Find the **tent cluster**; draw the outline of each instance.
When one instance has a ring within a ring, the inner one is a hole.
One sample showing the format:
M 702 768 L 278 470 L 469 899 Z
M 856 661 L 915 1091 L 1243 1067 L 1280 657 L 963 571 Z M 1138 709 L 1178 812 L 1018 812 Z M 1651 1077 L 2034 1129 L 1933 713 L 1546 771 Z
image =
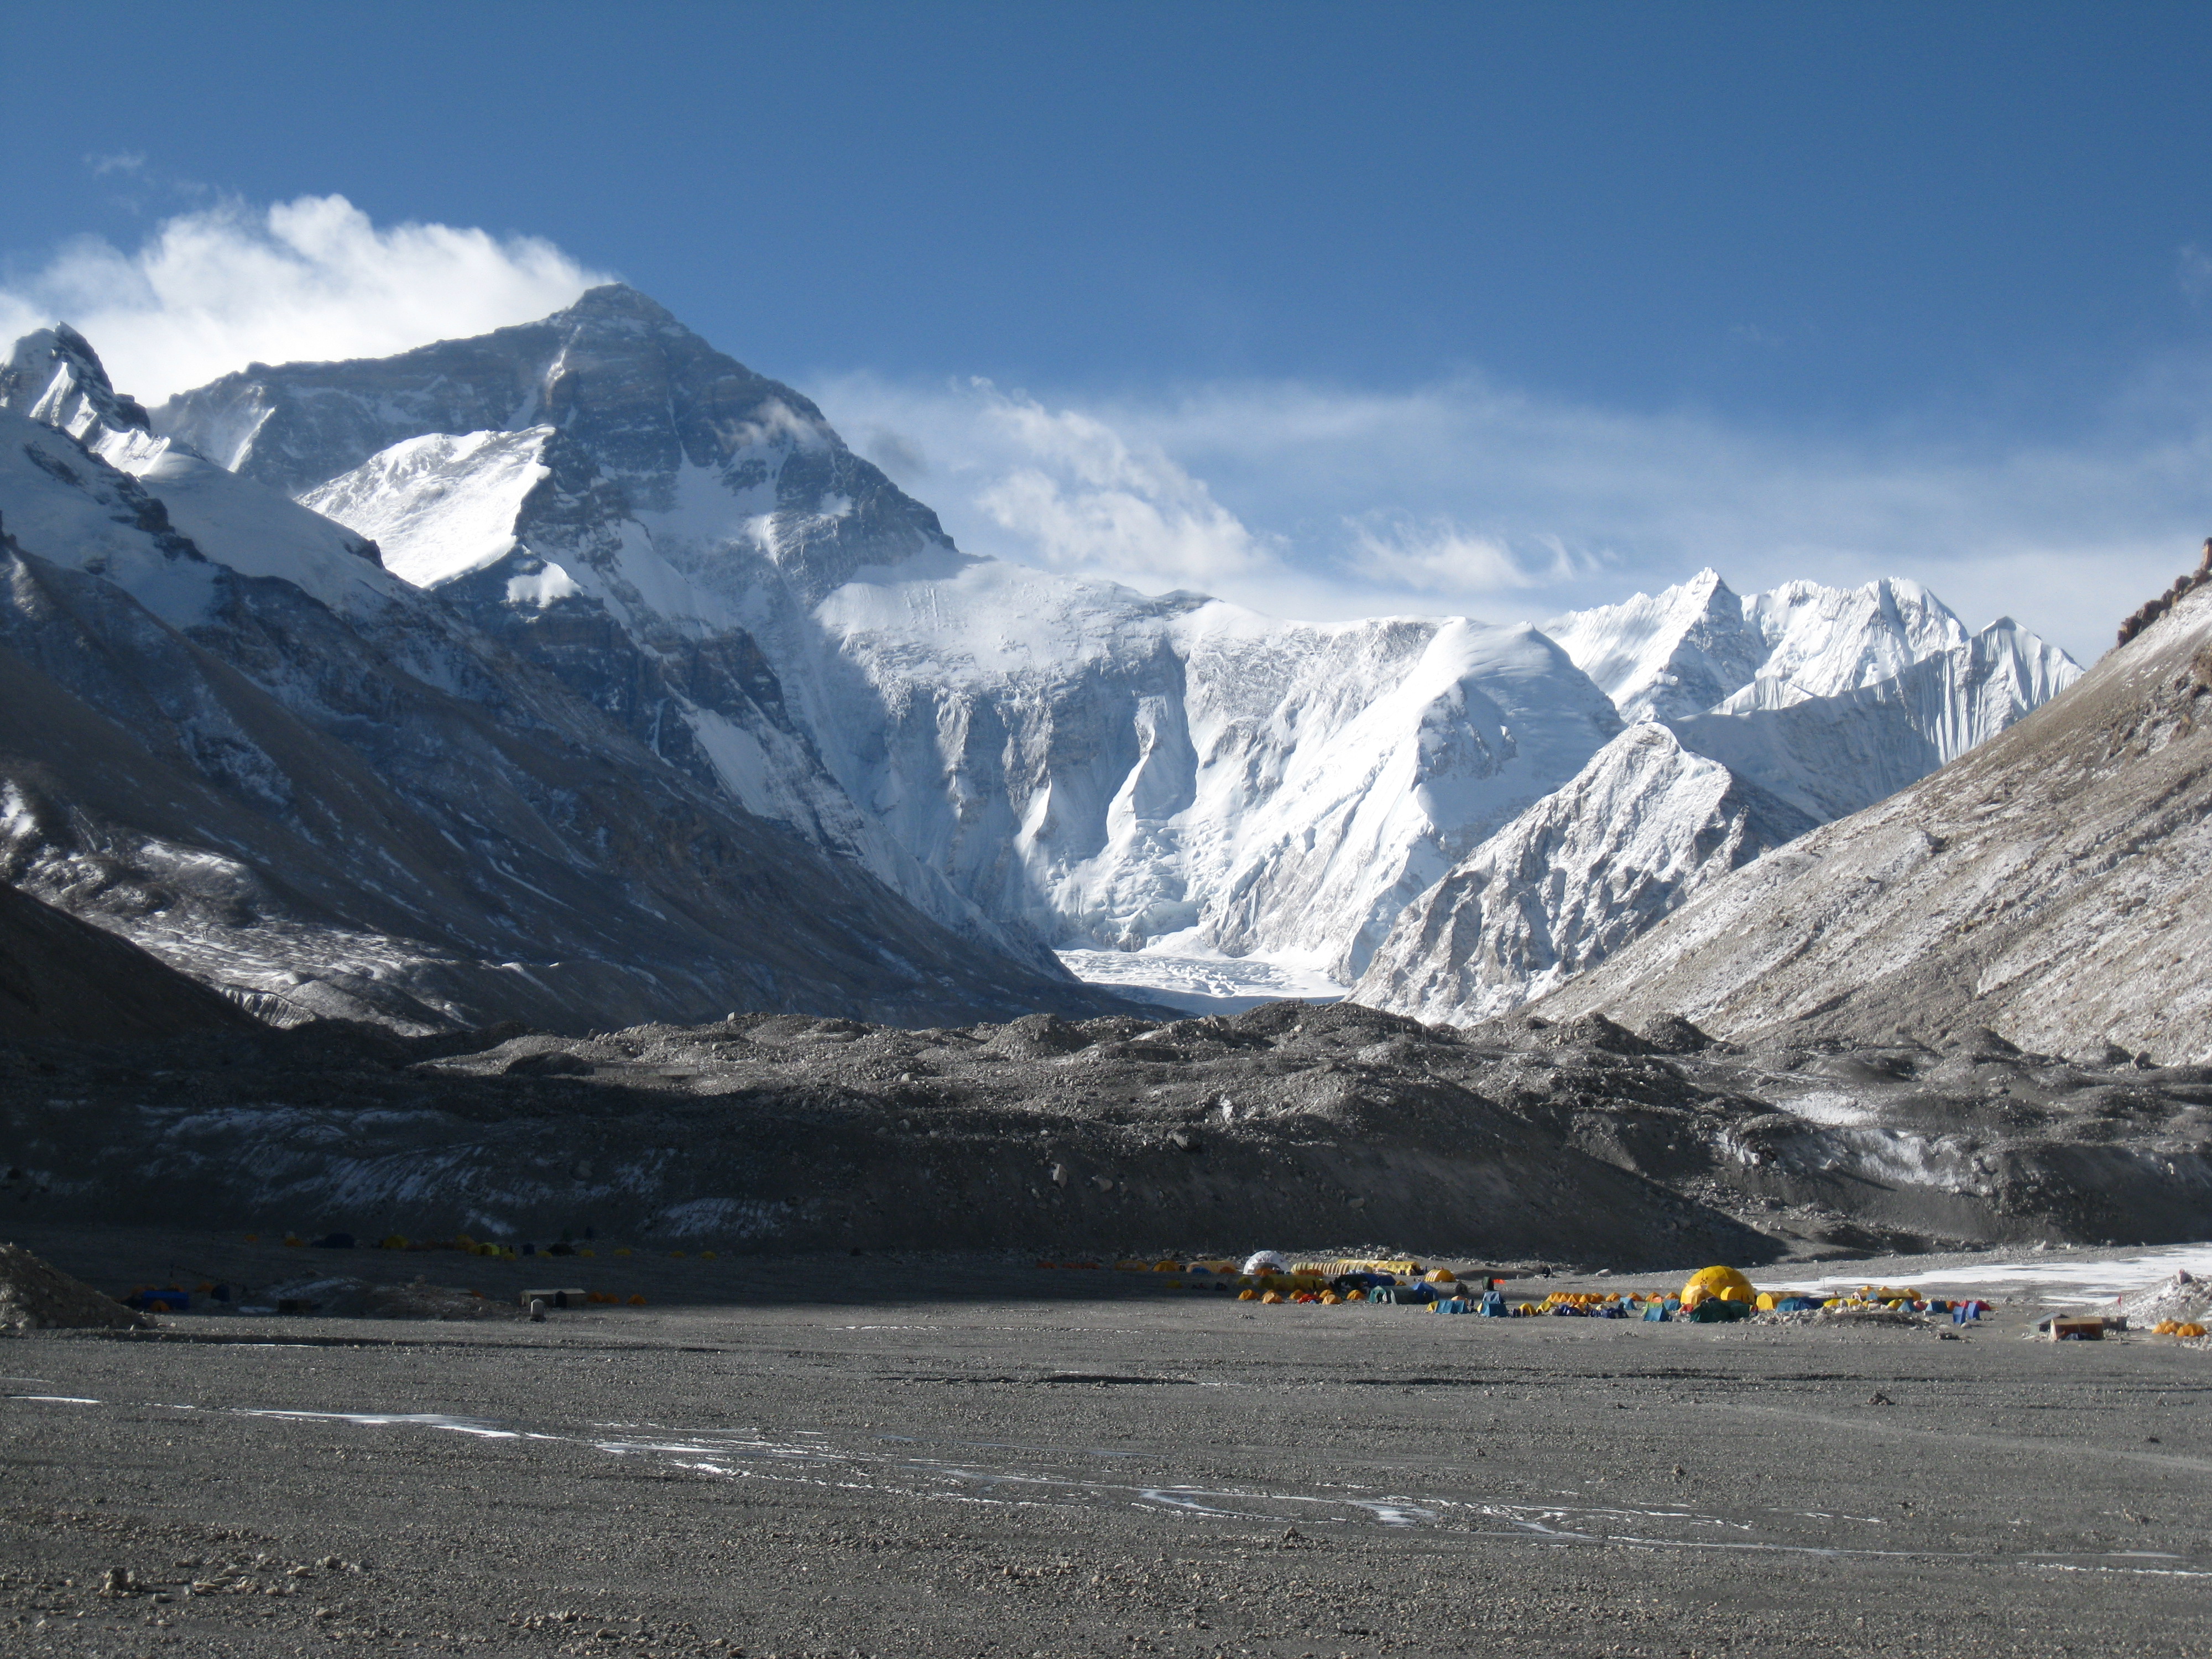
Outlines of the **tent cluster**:
M 1989 1310 L 1989 1303 L 1925 1298 L 1916 1290 L 1869 1285 L 1852 1294 L 1820 1298 L 1784 1291 L 1759 1291 L 1741 1271 L 1722 1265 L 1694 1273 L 1679 1291 L 1552 1291 L 1540 1302 L 1508 1299 L 1501 1274 L 1423 1266 L 1411 1260 L 1334 1260 L 1292 1264 L 1274 1252 L 1259 1252 L 1246 1259 L 1124 1260 L 1112 1264 L 1118 1271 L 1164 1274 L 1168 1289 L 1235 1295 L 1240 1300 L 1269 1305 L 1423 1305 L 1435 1312 L 1502 1317 L 1583 1317 L 1712 1323 L 1749 1318 L 1757 1313 L 1840 1313 L 1877 1309 L 1923 1315 L 1949 1313 L 1955 1323 L 1968 1323 Z M 1098 1269 L 1097 1261 L 1038 1262 L 1039 1268 Z

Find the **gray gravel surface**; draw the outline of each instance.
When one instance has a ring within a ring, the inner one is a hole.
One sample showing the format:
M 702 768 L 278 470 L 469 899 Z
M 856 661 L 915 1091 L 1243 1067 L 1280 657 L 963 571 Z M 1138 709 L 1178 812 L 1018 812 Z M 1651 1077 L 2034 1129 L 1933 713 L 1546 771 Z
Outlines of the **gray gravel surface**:
M 798 1654 L 2168 1654 L 2212 1651 L 2210 1355 L 2149 1340 L 2071 1346 L 2026 1342 L 2030 1307 L 1969 1332 L 1449 1318 L 1408 1308 L 1263 1307 L 1170 1292 L 1134 1275 L 1045 1273 L 981 1260 L 783 1260 L 723 1300 L 555 1315 L 546 1325 L 176 1317 L 151 1336 L 34 1335 L 0 1346 L 5 1502 L 0 1516 L 0 1648 L 28 1655 L 385 1650 Z

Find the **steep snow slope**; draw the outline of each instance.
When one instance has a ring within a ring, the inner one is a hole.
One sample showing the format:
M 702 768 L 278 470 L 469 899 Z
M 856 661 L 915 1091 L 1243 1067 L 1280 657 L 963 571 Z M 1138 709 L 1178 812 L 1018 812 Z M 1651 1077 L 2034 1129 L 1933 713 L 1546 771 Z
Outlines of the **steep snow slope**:
M 1327 628 L 1276 623 L 1194 595 L 1148 596 L 959 555 L 929 512 L 849 452 L 806 399 L 719 355 L 642 295 L 609 287 L 544 322 L 373 362 L 258 368 L 184 396 L 160 413 L 163 427 L 380 541 L 387 561 L 556 673 L 690 775 L 865 866 L 937 917 L 982 939 L 1122 949 L 1191 930 L 1202 948 L 1356 974 L 1402 904 L 1511 814 L 1567 780 L 1620 726 L 1610 707 L 1560 651 L 1529 629 L 1399 619 Z
M 1740 866 L 1812 830 L 1818 822 L 1684 747 L 1663 725 L 1635 725 L 1605 746 L 1568 785 L 1528 809 L 1407 907 L 1352 994 L 1354 1000 L 1435 1023 L 1471 1022 L 1503 1014 L 1588 970 L 1660 921 L 1687 896 Z
M 220 549 L 222 563 L 242 574 L 290 580 L 340 614 L 363 621 L 417 607 L 406 586 L 380 568 L 374 543 L 274 492 L 244 481 L 178 443 L 153 434 L 143 407 L 114 392 L 92 347 L 72 329 L 37 331 L 17 341 L 0 375 L 0 406 L 71 437 L 119 471 L 132 477 L 161 505 L 169 526 L 195 544 Z M 37 444 L 35 466 L 70 470 L 69 445 Z M 84 510 L 83 491 L 39 491 L 50 511 Z M 13 497 L 19 534 L 31 532 L 29 498 Z
M 1544 623 L 1544 629 L 1614 702 L 1624 720 L 1631 721 L 1699 713 L 1750 682 L 1770 653 L 1765 640 L 1747 620 L 1744 604 L 1710 568 L 1686 582 L 1651 595 L 1639 593 L 1620 604 L 1565 615 Z
M 1127 949 L 1189 929 L 1204 947 L 1308 963 L 1346 978 L 1356 973 L 1400 908 L 1477 839 L 1569 776 L 1618 726 L 1606 702 L 1547 639 L 1528 629 L 1401 618 L 1325 626 L 1282 623 L 1194 595 L 1144 596 L 987 561 L 848 584 L 814 613 L 836 648 L 825 663 L 838 678 L 859 680 L 842 706 L 884 711 L 868 744 L 832 753 L 856 794 L 994 914 L 1018 917 L 1063 941 Z
M 2027 719 L 1917 783 L 1735 873 L 1590 975 L 1545 1000 L 1546 1014 L 1680 1012 L 1718 1034 L 1938 1037 L 1982 1024 L 2044 1053 L 2100 1052 L 2107 1041 L 2173 1062 L 2212 1060 L 2212 983 L 2202 972 L 2212 877 L 2212 591 L 2197 591 Z
M 563 1027 L 777 1006 L 935 1020 L 1039 1007 L 1097 1009 L 1102 998 L 946 934 L 861 873 L 700 790 L 544 673 L 474 634 L 441 602 L 381 570 L 352 534 L 232 473 L 149 467 L 143 479 L 115 469 L 76 438 L 0 408 L 0 874 L 3 878 L 125 936 L 276 1019 L 338 1012 L 414 1027 L 514 1017 Z M 6 396 L 64 420 L 111 393 L 83 343 L 53 338 L 45 368 L 68 368 L 77 392 L 57 397 L 33 353 L 16 352 Z M 238 528 L 249 569 L 288 562 L 272 537 L 295 525 L 297 583 L 231 567 L 176 528 L 155 488 L 192 477 L 210 523 Z M 159 461 L 179 452 L 106 415 L 79 426 L 89 441 Z
M 1955 619 L 1924 591 L 1884 582 L 1851 593 L 1796 585 L 1737 605 L 1709 574 L 1686 586 L 1617 608 L 1607 629 L 1582 635 L 1585 649 L 1601 633 L 1613 643 L 1591 659 L 1630 704 L 1705 693 L 1719 682 L 1708 647 L 1680 644 L 1716 616 L 1783 617 L 1761 672 L 1711 710 L 1630 728 L 1558 796 L 1536 804 L 1409 907 L 1352 994 L 1361 1001 L 1429 1019 L 1483 1019 L 1510 1010 L 1589 969 L 1730 872 L 1814 825 L 1858 810 L 1913 782 L 2017 721 L 2080 677 L 2069 658 L 2006 618 L 1948 648 L 1923 649 L 1954 631 Z M 1632 663 L 1630 645 L 1641 636 L 1663 647 Z M 1863 676 L 1903 659 L 1908 665 L 1892 677 L 1864 684 Z

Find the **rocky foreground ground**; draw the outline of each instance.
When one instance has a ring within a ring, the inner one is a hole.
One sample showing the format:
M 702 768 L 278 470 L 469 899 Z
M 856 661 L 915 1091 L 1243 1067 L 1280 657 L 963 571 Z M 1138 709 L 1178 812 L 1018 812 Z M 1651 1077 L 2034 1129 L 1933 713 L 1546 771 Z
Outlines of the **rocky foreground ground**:
M 1037 1014 L 1005 1024 L 916 1030 L 782 1014 L 570 1038 L 507 1030 L 411 1039 L 341 1024 L 106 1048 L 54 1043 L 0 1047 L 0 1206 L 27 1222 L 145 1223 L 361 1238 L 605 1239 L 693 1250 L 1006 1249 L 1042 1253 L 1225 1254 L 1292 1240 L 1371 1249 L 1401 1243 L 1511 1263 L 1637 1267 L 2052 1240 L 2153 1242 L 2201 1238 L 2212 1204 L 2212 1067 L 2152 1066 L 2117 1048 L 2069 1057 L 2027 1055 L 1986 1031 L 1944 1046 L 1773 1042 L 1736 1049 L 1663 1016 L 1633 1033 L 1595 1015 L 1560 1024 L 1528 1018 L 1461 1030 L 1364 1009 L 1283 1002 L 1229 1018 L 1065 1020 Z
M 765 1261 L 712 1299 L 682 1290 L 700 1264 L 626 1259 L 651 1305 L 556 1313 L 544 1324 L 166 1316 L 151 1334 L 38 1334 L 0 1344 L 0 1646 L 24 1656 L 432 1651 L 495 1654 L 995 1655 L 2052 1655 L 2212 1652 L 2207 1356 L 2160 1339 L 2030 1342 L 2033 1308 L 2008 1305 L 1984 1327 L 1802 1323 L 1718 1326 L 1438 1316 L 1415 1307 L 1266 1307 L 1167 1292 L 1153 1275 L 1049 1273 L 974 1258 L 854 1262 L 843 1256 Z M 98 1279 L 153 1253 L 205 1254 L 214 1238 L 76 1231 L 34 1237 L 64 1265 Z

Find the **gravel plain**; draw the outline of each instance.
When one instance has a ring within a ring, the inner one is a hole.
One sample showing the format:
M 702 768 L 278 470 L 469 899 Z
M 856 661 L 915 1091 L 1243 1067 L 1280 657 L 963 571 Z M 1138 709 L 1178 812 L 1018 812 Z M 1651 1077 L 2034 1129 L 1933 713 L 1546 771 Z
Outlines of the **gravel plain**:
M 2173 1654 L 2212 1651 L 2212 1355 L 2151 1338 L 2063 1345 L 2025 1340 L 2038 1308 L 2008 1304 L 1983 1328 L 1867 1328 L 1441 1317 L 1413 1307 L 1262 1307 L 1165 1288 L 1160 1276 L 1049 1271 L 995 1257 L 837 1255 L 711 1264 L 632 1258 L 618 1265 L 648 1304 L 554 1313 L 546 1323 L 171 1316 L 149 1334 L 41 1334 L 0 1344 L 0 1649 L 27 1655 L 321 1652 L 1164 1655 Z M 207 1256 L 215 1237 L 58 1229 L 23 1241 L 98 1284 L 150 1255 Z M 547 1265 L 422 1256 L 426 1273 L 505 1298 Z

